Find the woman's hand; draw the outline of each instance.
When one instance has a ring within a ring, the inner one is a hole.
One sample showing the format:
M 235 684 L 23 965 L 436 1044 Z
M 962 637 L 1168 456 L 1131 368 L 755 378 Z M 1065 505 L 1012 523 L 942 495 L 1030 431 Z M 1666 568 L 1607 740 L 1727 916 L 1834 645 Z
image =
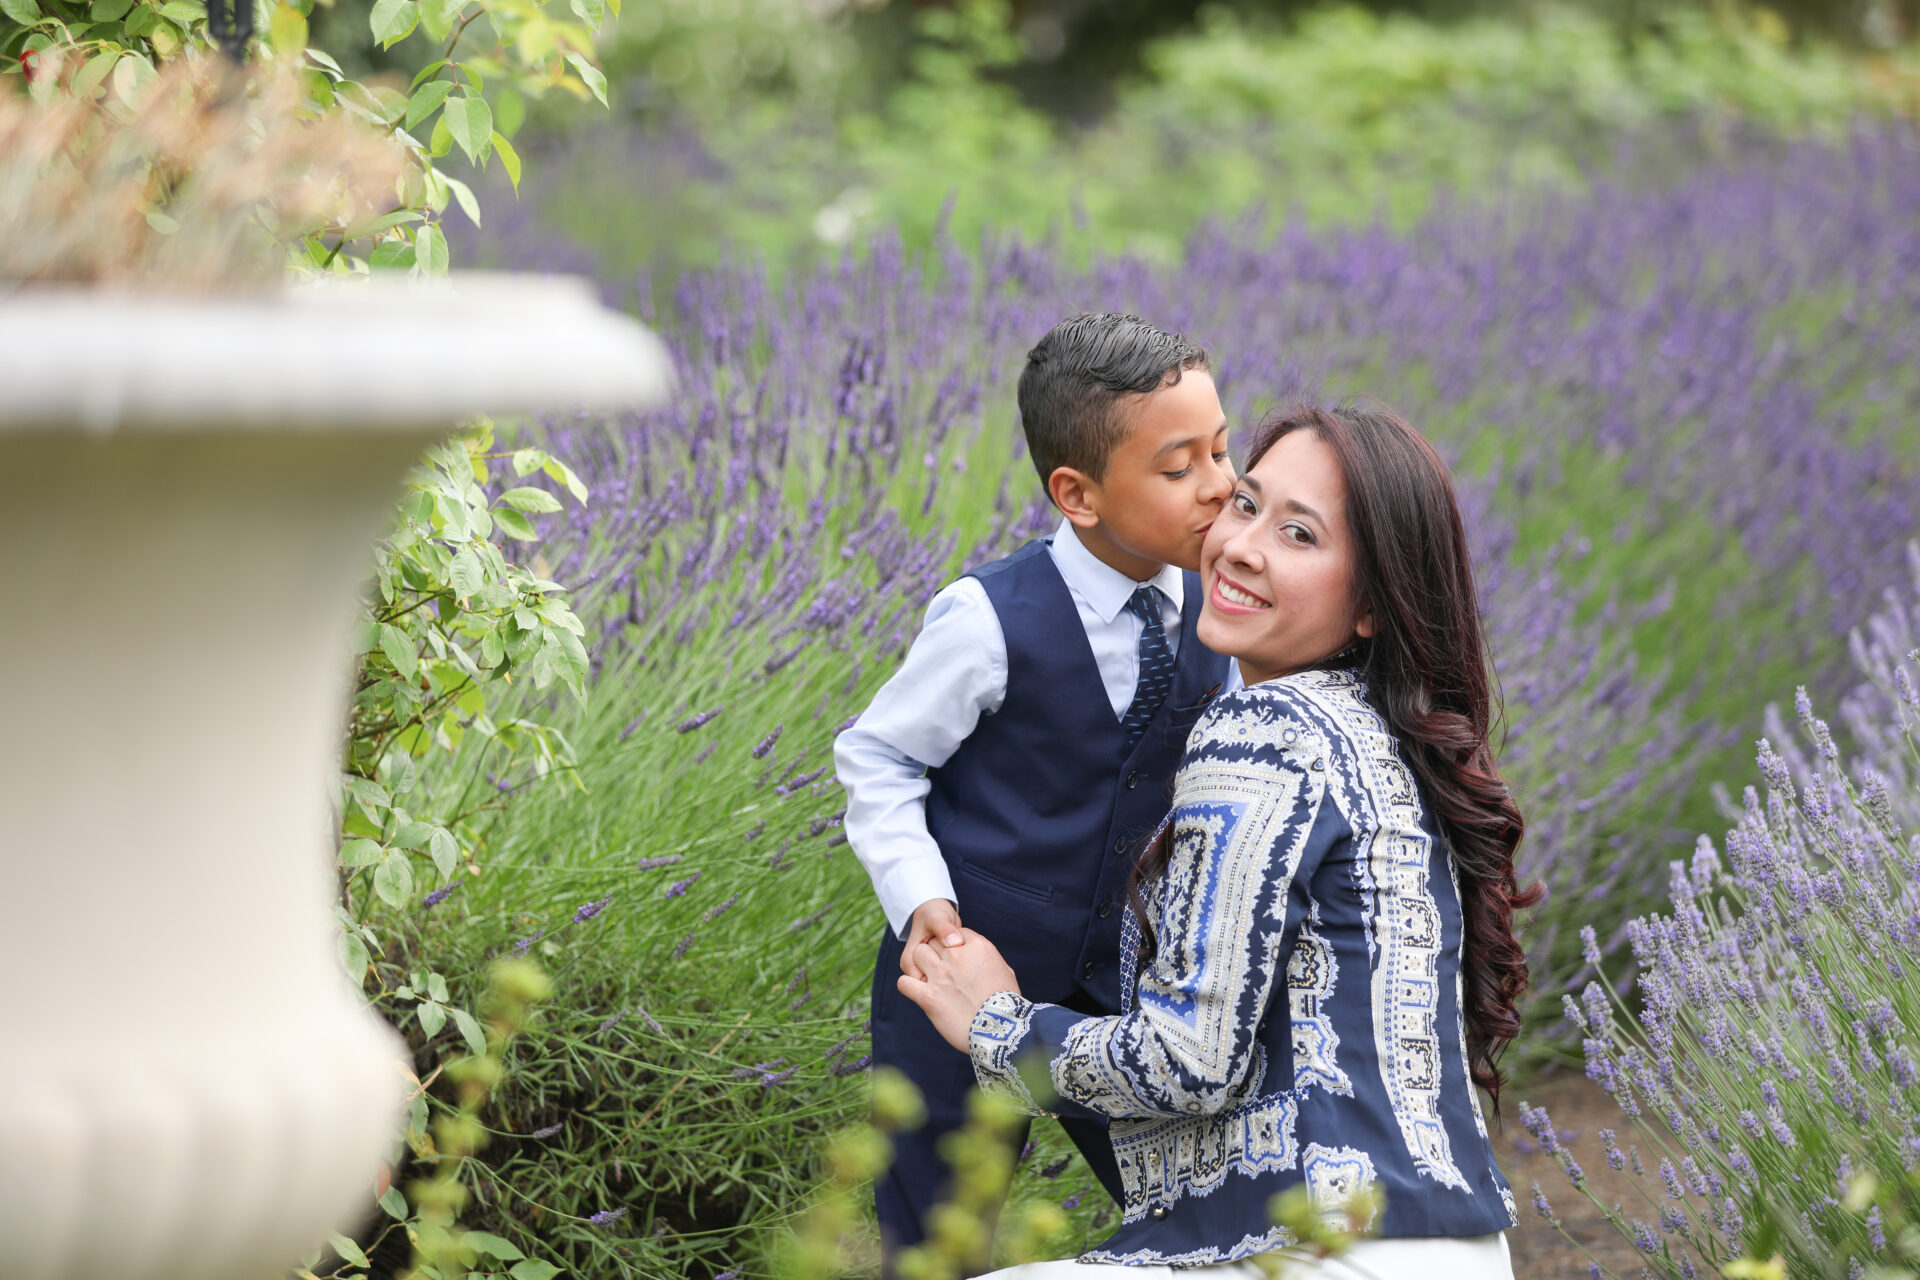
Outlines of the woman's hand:
M 925 979 L 903 975 L 897 981 L 898 990 L 927 1013 L 937 1031 L 952 1046 L 964 1053 L 969 1051 L 969 1032 L 974 1016 L 987 997 L 999 991 L 1020 992 L 1017 977 L 991 942 L 971 929 L 962 929 L 963 944 L 952 948 L 937 940 L 918 942 L 908 957 Z

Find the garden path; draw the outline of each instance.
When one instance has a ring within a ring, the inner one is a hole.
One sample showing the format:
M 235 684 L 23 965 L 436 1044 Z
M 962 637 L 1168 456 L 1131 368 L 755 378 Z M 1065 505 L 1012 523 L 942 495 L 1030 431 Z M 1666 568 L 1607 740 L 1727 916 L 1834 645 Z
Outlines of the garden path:
M 1515 1280 L 1585 1280 L 1590 1257 L 1618 1277 L 1639 1277 L 1642 1267 L 1640 1256 L 1588 1199 L 1573 1189 L 1560 1165 L 1530 1138 L 1517 1116 L 1521 1102 L 1546 1107 L 1562 1142 L 1573 1152 L 1595 1193 L 1609 1204 L 1621 1204 L 1629 1215 L 1652 1219 L 1656 1212 L 1645 1206 L 1631 1173 L 1608 1168 L 1597 1130 L 1614 1128 L 1624 1148 L 1631 1140 L 1630 1121 L 1610 1096 L 1577 1072 L 1560 1070 L 1516 1080 L 1503 1090 L 1504 1125 L 1493 1133 L 1496 1155 L 1513 1188 L 1520 1211 L 1520 1225 L 1509 1234 Z M 1533 1206 L 1530 1184 L 1537 1179 L 1565 1230 L 1566 1236 L 1542 1219 Z M 1644 1183 L 1655 1195 L 1662 1194 L 1658 1178 L 1650 1175 Z

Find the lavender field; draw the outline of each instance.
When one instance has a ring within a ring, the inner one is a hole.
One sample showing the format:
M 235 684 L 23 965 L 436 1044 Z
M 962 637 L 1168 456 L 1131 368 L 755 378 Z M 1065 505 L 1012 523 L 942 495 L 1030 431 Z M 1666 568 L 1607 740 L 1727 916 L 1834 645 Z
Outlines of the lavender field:
M 999 239 L 910 259 L 885 239 L 779 279 L 752 262 L 684 276 L 658 291 L 645 280 L 602 280 L 671 337 L 683 381 L 672 408 L 626 419 L 546 421 L 547 446 L 578 468 L 593 496 L 542 525 L 541 556 L 590 625 L 591 698 L 549 709 L 579 752 L 581 786 L 530 790 L 487 834 L 488 866 L 452 903 L 422 909 L 414 945 L 450 974 L 517 947 L 541 958 L 559 984 L 545 1027 L 519 1042 L 485 1164 L 475 1166 L 478 1223 L 594 1276 L 759 1275 L 767 1238 L 806 1203 L 813 1140 L 863 1106 L 865 988 L 883 920 L 843 837 L 828 744 L 889 673 L 937 586 L 1051 524 L 1013 421 L 1013 382 L 1027 346 L 1055 320 L 1081 309 L 1130 309 L 1209 344 L 1230 418 L 1243 425 L 1288 398 L 1373 393 L 1404 411 L 1454 460 L 1469 514 L 1508 720 L 1504 763 L 1530 821 L 1521 870 L 1551 888 L 1527 929 L 1539 996 L 1523 1057 L 1579 1059 L 1559 998 L 1594 976 L 1581 925 L 1613 967 L 1626 958 L 1630 921 L 1664 902 L 1671 860 L 1719 822 L 1711 783 L 1743 784 L 1766 706 L 1804 685 L 1831 703 L 1855 685 L 1846 636 L 1905 575 L 1905 547 L 1920 528 L 1920 138 L 1906 128 L 1866 127 L 1842 142 L 1769 145 L 1656 190 L 1602 184 L 1583 194 L 1453 203 L 1403 233 L 1377 227 L 1267 233 L 1256 223 L 1202 227 L 1171 266 Z M 1043 1135 L 1014 1192 L 1070 1202 L 1062 1253 L 1101 1228 L 1092 1181 Z M 526 224 L 494 244 L 509 265 L 556 266 L 580 259 Z

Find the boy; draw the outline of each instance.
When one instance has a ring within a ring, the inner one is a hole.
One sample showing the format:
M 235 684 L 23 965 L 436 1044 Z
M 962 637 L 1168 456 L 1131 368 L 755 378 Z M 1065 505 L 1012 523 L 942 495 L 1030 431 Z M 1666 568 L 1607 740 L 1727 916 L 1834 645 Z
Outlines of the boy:
M 1161 819 L 1188 731 L 1210 697 L 1231 679 L 1228 661 L 1206 650 L 1193 633 L 1203 599 L 1195 571 L 1204 535 L 1232 488 L 1226 425 L 1204 349 L 1125 314 L 1078 316 L 1053 327 L 1029 353 L 1017 393 L 1032 460 L 1062 520 L 1056 531 L 940 590 L 901 668 L 834 747 L 838 775 L 849 796 L 845 829 L 878 894 L 890 926 L 881 943 L 872 992 L 873 1063 L 902 1070 L 922 1091 L 929 1119 L 920 1130 L 897 1136 L 893 1164 L 875 1188 L 885 1261 L 925 1237 L 924 1216 L 945 1190 L 938 1138 L 963 1123 L 974 1071 L 897 987 L 922 977 L 902 955 L 928 937 L 957 946 L 962 920 L 1000 947 L 1029 998 L 1105 1015 L 1120 1009 L 1118 952 L 1130 860 Z M 1062 1124 L 1116 1201 L 1122 1193 L 1105 1126 L 1063 1119 Z

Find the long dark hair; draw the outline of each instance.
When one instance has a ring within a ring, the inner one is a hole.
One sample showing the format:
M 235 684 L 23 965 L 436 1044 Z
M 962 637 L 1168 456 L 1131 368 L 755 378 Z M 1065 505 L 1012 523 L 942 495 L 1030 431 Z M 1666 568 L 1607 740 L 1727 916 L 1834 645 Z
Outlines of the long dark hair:
M 1530 986 L 1526 957 L 1513 932 L 1513 914 L 1540 901 L 1544 886 L 1517 887 L 1513 856 L 1524 832 L 1523 818 L 1495 764 L 1489 738 L 1497 709 L 1466 537 L 1447 469 L 1428 442 L 1401 417 L 1377 402 L 1361 401 L 1330 409 L 1299 405 L 1268 418 L 1257 430 L 1245 466 L 1250 471 L 1278 441 L 1294 431 L 1310 430 L 1332 449 L 1345 479 L 1358 614 L 1371 613 L 1375 635 L 1318 665 L 1355 667 L 1437 817 L 1459 875 L 1464 923 L 1463 946 L 1464 1014 L 1470 1075 L 1498 1107 L 1503 1077 L 1497 1061 L 1520 1029 L 1518 1003 Z M 1137 886 L 1164 873 L 1172 853 L 1171 826 L 1164 827 L 1137 863 L 1128 894 L 1150 941 L 1153 928 Z

